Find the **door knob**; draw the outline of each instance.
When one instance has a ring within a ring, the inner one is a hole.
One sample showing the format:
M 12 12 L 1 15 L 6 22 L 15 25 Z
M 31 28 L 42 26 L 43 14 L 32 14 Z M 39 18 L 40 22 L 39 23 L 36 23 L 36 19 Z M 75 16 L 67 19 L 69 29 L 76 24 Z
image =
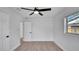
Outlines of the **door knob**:
M 7 35 L 6 38 L 9 38 L 9 35 Z

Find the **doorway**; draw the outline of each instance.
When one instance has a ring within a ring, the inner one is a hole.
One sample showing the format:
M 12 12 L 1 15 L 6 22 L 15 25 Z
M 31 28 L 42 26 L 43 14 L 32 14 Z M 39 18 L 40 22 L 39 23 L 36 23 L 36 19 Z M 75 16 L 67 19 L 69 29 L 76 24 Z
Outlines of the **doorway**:
M 23 41 L 31 41 L 32 37 L 32 22 L 24 22 L 23 27 L 24 25 L 23 30 L 23 38 L 24 36 Z

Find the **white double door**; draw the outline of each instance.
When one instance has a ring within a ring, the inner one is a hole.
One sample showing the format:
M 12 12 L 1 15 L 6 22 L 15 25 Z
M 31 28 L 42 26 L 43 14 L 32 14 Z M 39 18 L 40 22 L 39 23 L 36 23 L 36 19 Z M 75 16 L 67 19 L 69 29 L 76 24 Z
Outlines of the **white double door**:
M 10 46 L 9 42 L 10 44 L 9 40 L 10 42 L 9 31 L 9 17 L 6 13 L 0 12 L 0 51 L 8 51 L 9 49 L 9 44 Z

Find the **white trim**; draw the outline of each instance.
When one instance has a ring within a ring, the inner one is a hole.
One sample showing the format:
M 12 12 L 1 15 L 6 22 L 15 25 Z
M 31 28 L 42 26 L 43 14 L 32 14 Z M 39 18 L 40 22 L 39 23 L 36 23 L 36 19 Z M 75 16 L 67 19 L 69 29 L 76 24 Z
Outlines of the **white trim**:
M 29 39 L 23 38 L 23 41 L 27 41 L 25 42 L 32 41 L 55 41 L 51 39 L 49 40 L 44 40 L 40 39 L 42 40 L 36 39 Z
M 21 45 L 21 43 L 19 43 L 19 44 L 15 46 L 11 49 L 10 50 L 10 51 L 14 51 L 15 49 Z
M 65 50 L 58 42 L 54 41 L 54 43 L 58 45 L 64 52 Z

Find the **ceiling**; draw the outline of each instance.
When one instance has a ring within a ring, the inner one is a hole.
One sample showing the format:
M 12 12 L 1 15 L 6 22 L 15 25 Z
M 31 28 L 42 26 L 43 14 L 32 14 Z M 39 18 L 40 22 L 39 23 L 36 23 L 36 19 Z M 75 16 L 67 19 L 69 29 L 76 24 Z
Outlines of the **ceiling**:
M 51 8 L 51 11 L 46 11 L 41 13 L 43 13 L 43 16 L 41 16 L 38 14 L 34 14 L 30 16 L 29 14 L 32 12 L 27 10 L 22 10 L 21 7 L 0 7 L 0 10 L 4 11 L 8 13 L 18 13 L 21 17 L 22 15 L 23 21 L 28 21 L 37 22 L 44 22 L 42 21 L 47 22 L 52 22 L 55 16 L 56 18 L 59 14 L 60 15 L 61 12 L 64 12 L 64 9 L 66 8 L 62 7 L 38 7 L 39 9 L 44 8 Z M 26 8 L 33 9 L 33 7 L 24 7 Z M 28 20 L 26 20 L 26 19 L 27 19 Z
M 34 14 L 30 16 L 29 14 L 33 12 L 32 11 L 26 10 L 24 10 L 19 7 L 14 7 L 16 8 L 11 8 L 15 10 L 23 16 L 21 17 L 28 18 L 49 18 L 53 17 L 61 11 L 63 10 L 63 7 L 38 7 L 39 9 L 46 8 L 51 8 L 51 11 L 40 12 L 43 13 L 43 16 L 41 16 L 38 14 Z M 24 8 L 34 9 L 34 7 L 26 7 Z

